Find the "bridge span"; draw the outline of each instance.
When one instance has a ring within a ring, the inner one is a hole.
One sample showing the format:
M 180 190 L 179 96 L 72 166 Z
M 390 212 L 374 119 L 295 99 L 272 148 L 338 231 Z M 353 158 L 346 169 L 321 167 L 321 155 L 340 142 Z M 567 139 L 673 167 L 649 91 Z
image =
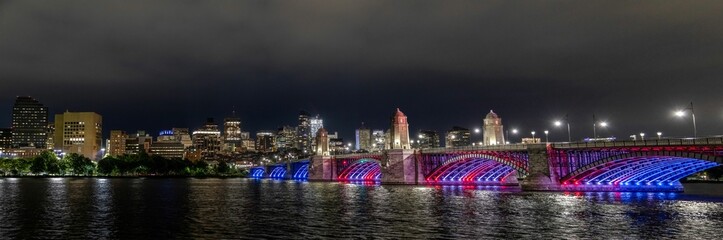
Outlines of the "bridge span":
M 524 190 L 553 191 L 682 191 L 680 180 L 692 174 L 723 164 L 723 138 L 641 140 L 630 141 L 498 145 L 455 148 L 413 149 L 391 149 L 380 152 L 327 156 L 315 156 L 306 160 L 254 168 L 251 172 L 251 177 L 293 178 L 314 181 L 373 181 L 385 184 L 424 184 L 511 185 L 519 186 Z

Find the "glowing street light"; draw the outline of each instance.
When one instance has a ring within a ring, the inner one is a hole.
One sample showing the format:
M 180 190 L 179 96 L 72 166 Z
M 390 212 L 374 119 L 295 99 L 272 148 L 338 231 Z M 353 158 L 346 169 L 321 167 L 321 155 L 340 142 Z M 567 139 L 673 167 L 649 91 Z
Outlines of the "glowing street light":
M 480 133 L 480 129 L 479 128 L 475 128 L 474 131 L 476 133 Z
M 506 143 L 508 144 L 512 142 L 509 136 L 509 131 L 511 130 L 506 130 L 505 132 L 506 136 L 505 139 L 507 139 Z M 512 129 L 512 133 L 516 135 L 518 132 L 518 130 L 516 129 Z
M 568 142 L 571 142 L 571 137 L 570 126 L 569 121 L 567 115 L 565 117 L 565 122 L 567 126 L 568 140 Z M 554 124 L 557 128 L 558 127 L 562 126 L 562 121 L 557 120 L 557 121 L 554 122 Z
M 535 141 L 535 133 L 537 132 L 533 131 L 531 132 L 533 144 Z
M 549 141 L 549 137 L 548 139 L 549 133 L 548 129 L 547 131 L 546 129 L 544 132 L 546 139 L 546 143 L 550 142 Z
M 608 127 L 609 124 L 608 123 L 604 121 L 599 121 L 601 122 L 594 122 L 593 127 L 593 138 L 598 138 L 597 132 L 596 131 L 597 125 L 604 128 L 604 127 Z
M 657 132 L 656 135 L 657 133 L 658 140 L 660 140 L 662 135 L 662 132 Z
M 644 137 L 645 135 L 646 134 L 641 132 L 639 135 L 641 136 L 641 140 L 645 140 Z
M 697 138 L 697 133 L 696 120 L 693 106 L 693 102 L 691 102 L 689 106 L 684 109 L 676 111 L 675 114 L 676 116 L 681 117 L 681 118 L 685 116 L 685 110 L 690 110 L 692 118 L 693 126 L 694 138 Z

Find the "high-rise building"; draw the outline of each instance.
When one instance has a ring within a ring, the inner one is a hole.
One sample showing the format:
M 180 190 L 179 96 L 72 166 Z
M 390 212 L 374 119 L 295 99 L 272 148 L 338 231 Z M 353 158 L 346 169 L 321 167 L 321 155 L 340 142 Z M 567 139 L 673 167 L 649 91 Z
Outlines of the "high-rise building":
M 454 126 L 452 129 L 447 132 L 446 141 L 445 143 L 447 148 L 458 147 L 470 146 L 470 130 L 462 127 Z
M 366 127 L 365 126 L 363 122 L 362 123 L 360 128 L 356 130 L 355 134 L 356 138 L 356 143 L 355 149 L 358 150 L 365 150 L 369 151 L 372 150 L 372 134 L 371 130 Z
M 0 151 L 12 148 L 12 130 L 8 128 L 0 128 Z
M 126 136 L 125 143 L 125 154 L 132 155 L 136 154 L 140 154 L 141 152 L 150 153 L 150 148 L 153 142 L 153 137 L 148 134 L 143 130 L 138 130 L 136 134 Z
M 65 153 L 76 153 L 92 159 L 97 159 L 101 156 L 102 136 L 102 118 L 99 114 L 92 112 L 66 112 L 64 113 L 55 115 L 55 149 L 63 151 Z
M 47 148 L 47 142 L 48 138 L 47 134 L 48 118 L 48 109 L 38 101 L 29 96 L 21 96 L 16 98 L 12 113 L 12 139 L 14 148 L 32 147 L 37 148 Z
M 262 152 L 271 152 L 275 151 L 275 145 L 274 140 L 275 142 L 274 133 L 271 131 L 259 131 L 256 135 L 256 142 L 255 146 L 257 151 Z
M 424 149 L 427 148 L 435 148 L 440 147 L 440 139 L 438 134 L 436 131 L 428 130 L 421 130 L 418 132 L 417 147 Z
M 492 145 L 505 144 L 504 134 L 503 130 L 502 119 L 496 114 L 491 109 L 483 121 L 484 123 L 483 132 L 484 142 L 483 140 L 484 145 Z
M 191 131 L 187 128 L 172 128 L 173 134 L 177 141 L 180 141 L 184 146 L 185 149 L 193 147 L 193 141 L 190 132 Z
M 301 111 L 298 118 L 299 124 L 297 128 L 297 145 L 299 149 L 306 150 L 311 150 L 311 125 L 308 112 Z M 258 149 L 258 143 L 257 146 Z
M 315 154 L 321 156 L 329 156 L 330 154 L 330 150 L 328 132 L 322 126 L 317 132 L 317 134 L 315 138 L 316 140 L 316 145 L 315 143 L 316 149 Z
M 390 138 L 391 149 L 411 149 L 410 143 L 409 134 L 409 125 L 407 120 L 407 116 L 403 113 L 397 108 L 394 114 L 391 119 L 391 126 L 389 134 Z
M 196 151 L 200 152 L 201 159 L 212 159 L 216 157 L 216 155 L 221 149 L 222 144 L 221 133 L 219 130 L 218 125 L 214 122 L 213 118 L 208 118 L 206 123 L 200 128 L 193 132 L 192 137 L 194 145 L 193 146 Z
M 275 145 L 277 149 L 282 150 L 292 149 L 296 147 L 296 137 L 297 131 L 295 127 L 287 126 L 283 126 L 282 128 L 278 129 L 278 130 L 275 136 Z
M 110 133 L 110 139 L 109 143 L 107 147 L 108 153 L 110 156 L 114 156 L 116 157 L 125 154 L 126 146 L 126 140 L 128 136 L 125 131 L 119 130 L 111 130 Z
M 315 137 L 316 137 L 317 133 L 318 130 L 322 128 L 323 128 L 323 119 L 320 118 L 317 114 L 314 118 L 310 119 L 310 136 Z
M 387 148 L 388 143 L 387 142 L 387 134 L 383 131 L 385 130 L 373 130 L 372 133 L 372 151 L 379 151 Z
M 52 123 L 48 123 L 47 129 L 47 133 L 46 148 L 50 150 L 55 149 L 54 144 L 55 126 L 54 122 L 50 122 Z
M 242 138 L 241 133 L 241 123 L 240 119 L 236 118 L 225 118 L 224 121 L 224 151 L 231 152 L 236 152 L 241 150 L 241 142 Z
M 184 158 L 185 154 L 185 149 L 182 143 L 178 141 L 158 141 L 153 143 L 150 147 L 149 154 L 161 156 L 168 159 L 175 158 Z

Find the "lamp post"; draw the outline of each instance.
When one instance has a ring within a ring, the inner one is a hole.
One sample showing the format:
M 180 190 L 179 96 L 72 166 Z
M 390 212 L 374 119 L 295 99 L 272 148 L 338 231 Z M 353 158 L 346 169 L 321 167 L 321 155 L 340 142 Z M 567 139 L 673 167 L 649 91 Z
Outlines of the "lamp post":
M 643 140 L 644 142 L 645 138 L 644 140 L 645 133 L 640 132 L 642 133 L 638 134 L 641 136 L 641 140 Z
M 658 140 L 660 140 L 662 135 L 662 132 L 657 132 L 656 135 L 657 133 Z
M 567 126 L 568 140 L 568 142 L 571 142 L 571 138 L 570 125 L 568 120 L 567 119 L 567 115 L 565 118 L 565 122 Z M 562 124 L 562 122 L 560 121 L 555 121 L 554 124 L 555 126 L 560 127 Z
M 600 121 L 602 122 L 597 123 L 599 122 L 594 122 L 593 127 L 593 134 L 594 132 L 593 138 L 598 138 L 598 136 L 596 132 L 597 125 L 599 124 L 601 128 L 602 126 L 603 128 L 608 126 L 608 123 L 604 121 Z
M 547 131 L 546 129 L 544 132 L 546 139 L 546 143 L 549 143 L 549 137 L 548 139 L 549 133 L 548 129 Z
M 537 132 L 533 131 L 531 132 L 532 138 L 533 143 L 537 142 L 535 140 L 535 133 Z
M 687 107 L 681 110 L 676 111 L 675 115 L 679 117 L 684 117 L 685 113 L 685 110 L 690 110 L 692 118 L 693 126 L 694 138 L 697 138 L 697 131 L 695 114 L 694 113 L 693 102 L 690 102 L 690 103 L 689 107 Z
M 509 130 L 506 130 L 505 132 L 506 134 L 505 139 L 506 139 L 508 143 L 512 143 L 513 141 L 512 142 L 510 138 L 509 137 Z M 512 129 L 512 134 L 515 134 L 515 136 L 518 132 L 518 130 L 516 129 Z

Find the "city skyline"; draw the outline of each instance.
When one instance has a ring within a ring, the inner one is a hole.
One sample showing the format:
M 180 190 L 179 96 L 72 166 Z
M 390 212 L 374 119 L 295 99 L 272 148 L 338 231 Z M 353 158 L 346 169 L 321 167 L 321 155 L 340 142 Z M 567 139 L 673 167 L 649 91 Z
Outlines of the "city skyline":
M 616 121 L 608 120 L 612 118 L 590 116 L 590 121 L 585 128 L 578 126 L 575 122 L 571 122 L 571 137 L 574 142 L 593 137 L 593 118 L 599 124 L 604 122 L 606 126 L 597 126 L 597 137 L 614 137 L 618 139 L 626 139 L 631 135 L 638 135 L 642 132 L 654 137 L 659 131 L 666 137 L 693 137 L 694 133 L 689 113 L 689 105 L 670 112 L 667 126 L 675 129 L 651 129 L 647 131 L 631 131 L 627 133 L 620 133 L 620 129 L 609 124 L 617 124 Z M 566 116 L 550 119 L 548 126 L 541 126 L 545 123 L 538 124 L 539 128 L 532 128 L 519 125 L 509 125 L 510 120 L 503 121 L 508 127 L 505 134 L 515 142 L 519 142 L 521 138 L 532 137 L 531 131 L 536 131 L 536 137 L 540 137 L 546 129 L 549 133 L 550 141 L 567 142 L 567 129 L 559 123 L 567 123 Z M 196 124 L 187 125 L 167 124 L 163 127 L 157 127 L 165 124 L 163 123 L 154 122 L 147 127 L 128 128 L 109 126 L 104 128 L 103 133 L 104 139 L 110 136 L 110 130 L 121 130 L 129 132 L 140 130 L 146 131 L 155 137 L 160 132 L 169 130 L 173 128 L 182 128 L 197 129 L 201 127 L 209 117 L 205 117 L 197 116 L 200 121 Z M 280 123 L 274 127 L 269 123 L 263 124 L 270 127 L 249 127 L 244 117 L 235 114 L 244 114 L 232 110 L 230 115 L 226 116 L 210 117 L 219 123 L 229 117 L 240 119 L 242 130 L 253 135 L 258 132 L 280 129 L 287 126 L 296 124 L 295 114 L 288 114 L 288 121 Z M 457 126 L 478 130 L 485 126 L 483 123 L 485 112 L 477 125 L 469 125 L 453 124 L 448 126 L 424 127 L 414 127 L 417 118 L 413 118 L 409 128 L 412 139 L 416 139 L 415 135 L 418 131 L 431 130 L 441 134 Z M 353 126 L 349 129 L 342 129 L 330 126 L 331 131 L 339 133 L 340 138 L 349 143 L 355 144 L 355 133 L 359 126 Z M 722 131 L 706 131 L 705 126 L 701 132 L 700 109 L 695 109 L 698 115 L 697 130 L 699 136 L 713 136 L 720 135 Z M 370 126 L 364 121 L 360 121 L 359 125 L 363 122 L 371 129 L 388 131 L 386 123 Z M 481 131 L 473 131 L 470 138 L 474 142 L 483 142 Z M 313 114 L 316 118 L 325 119 L 334 117 L 324 114 Z M 51 116 L 57 113 L 52 108 L 48 108 L 48 112 Z M 346 123 L 336 124 L 343 126 L 354 125 Z M 379 122 L 379 119 L 369 118 L 374 122 Z M 258 119 L 251 119 L 250 122 L 258 122 Z M 11 128 L 11 126 L 0 126 L 0 128 Z M 509 130 L 516 130 L 511 136 Z M 48 103 L 41 101 L 47 108 Z M 682 135 L 675 135 L 670 133 L 679 133 Z M 683 116 L 679 116 L 681 109 Z M 526 122 L 518 120 L 512 122 Z M 9 113 L 6 118 L 11 118 Z M 11 107 L 9 112 L 13 112 Z

